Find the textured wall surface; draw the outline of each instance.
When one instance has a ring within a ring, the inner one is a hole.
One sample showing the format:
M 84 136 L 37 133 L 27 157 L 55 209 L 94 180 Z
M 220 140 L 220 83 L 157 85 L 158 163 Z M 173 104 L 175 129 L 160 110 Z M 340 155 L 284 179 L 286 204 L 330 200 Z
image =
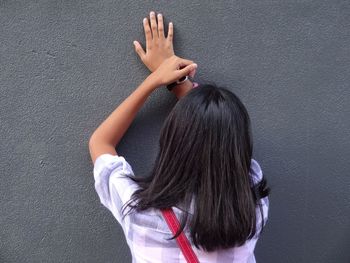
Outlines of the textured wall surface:
M 131 262 L 130 253 L 120 227 L 110 212 L 100 204 L 93 185 L 92 165 L 88 153 L 88 138 L 100 122 L 139 85 L 148 73 L 134 52 L 132 42 L 135 38 L 144 43 L 142 20 L 152 10 L 163 13 L 167 22 L 173 21 L 175 29 L 175 50 L 179 55 L 196 61 L 199 66 L 196 80 L 215 82 L 230 89 L 240 96 L 248 109 L 252 120 L 254 139 L 254 158 L 258 160 L 272 188 L 270 216 L 266 229 L 256 248 L 257 262 L 309 263 L 350 262 L 350 197 L 349 193 L 350 149 L 350 2 L 337 0 L 328 1 L 316 0 L 175 1 L 90 1 L 74 0 L 30 1 L 0 0 L 0 194 L 0 262 Z M 150 96 L 117 149 L 131 164 L 136 174 L 142 175 L 150 168 L 158 147 L 159 131 L 165 118 L 176 102 L 176 98 L 165 89 L 160 89 Z

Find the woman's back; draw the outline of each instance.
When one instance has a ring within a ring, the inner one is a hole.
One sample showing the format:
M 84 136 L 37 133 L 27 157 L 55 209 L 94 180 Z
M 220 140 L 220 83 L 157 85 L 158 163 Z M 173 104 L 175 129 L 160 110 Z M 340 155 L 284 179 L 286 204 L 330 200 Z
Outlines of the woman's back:
M 137 184 L 125 175 L 134 176 L 134 173 L 130 164 L 121 156 L 115 156 L 108 154 L 104 154 L 97 159 L 94 168 L 95 188 L 100 198 L 101 203 L 109 209 L 122 227 L 133 258 L 133 262 L 186 262 L 185 259 L 178 246 L 175 239 L 167 240 L 173 236 L 161 214 L 160 210 L 152 208 L 139 212 L 133 211 L 122 218 L 122 208 L 130 199 L 133 193 L 139 188 Z M 257 237 L 246 241 L 242 246 L 208 252 L 196 248 L 191 241 L 189 228 L 186 225 L 184 232 L 191 243 L 192 247 L 200 262 L 218 262 L 251 263 L 255 262 L 254 249 L 257 241 Z M 251 162 L 250 174 L 255 184 L 262 179 L 262 172 L 258 163 L 253 158 Z M 265 225 L 268 215 L 268 210 L 269 202 L 268 197 L 260 199 L 263 211 Z M 183 208 L 180 206 L 172 207 L 178 219 L 181 217 Z M 257 229 L 260 230 L 261 226 L 261 219 L 258 205 L 256 209 L 257 221 Z M 193 214 L 193 201 L 191 205 L 189 220 L 191 220 L 191 214 Z
M 269 189 L 263 176 L 259 165 L 252 158 L 253 146 L 250 120 L 247 109 L 239 98 L 228 89 L 209 84 L 202 84 L 193 89 L 188 76 L 193 77 L 197 66 L 193 61 L 182 59 L 174 55 L 172 45 L 173 31 L 170 23 L 167 40 L 163 36 L 163 24 L 162 16 L 158 15 L 158 23 L 155 18 L 155 13 L 151 12 L 151 27 L 145 18 L 143 24 L 145 29 L 147 52 L 144 52 L 140 44 L 135 41 L 135 49 L 145 64 L 153 73 L 105 120 L 90 138 L 89 144 L 90 154 L 94 164 L 95 187 L 104 206 L 108 208 L 122 226 L 135 262 L 182 262 L 184 258 L 174 239 L 184 230 L 201 262 L 255 262 L 253 251 L 258 237 L 267 218 Z M 170 90 L 175 89 L 178 98 L 181 98 L 173 108 L 166 119 L 161 130 L 159 140 L 159 150 L 151 171 L 136 177 L 131 167 L 122 156 L 117 155 L 115 147 L 138 110 L 150 93 L 163 84 Z M 179 230 L 173 237 L 159 211 L 173 207 L 180 220 Z M 175 208 L 181 203 L 184 213 Z

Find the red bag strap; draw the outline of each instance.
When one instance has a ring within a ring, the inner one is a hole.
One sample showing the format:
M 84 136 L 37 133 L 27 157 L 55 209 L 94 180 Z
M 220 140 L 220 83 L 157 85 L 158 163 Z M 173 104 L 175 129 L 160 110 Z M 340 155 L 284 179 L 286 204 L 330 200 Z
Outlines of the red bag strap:
M 183 231 L 182 231 L 180 235 L 176 238 L 176 240 L 180 248 L 188 263 L 199 263 L 199 261 L 190 244 L 186 236 Z M 161 209 L 162 214 L 174 236 L 180 227 L 180 224 L 172 208 L 168 208 L 170 209 Z

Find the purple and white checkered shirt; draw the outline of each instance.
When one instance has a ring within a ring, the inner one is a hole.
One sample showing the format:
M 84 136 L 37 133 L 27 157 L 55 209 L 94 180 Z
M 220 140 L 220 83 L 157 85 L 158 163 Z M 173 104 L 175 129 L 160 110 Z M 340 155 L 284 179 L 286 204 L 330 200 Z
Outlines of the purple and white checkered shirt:
M 139 213 L 133 212 L 126 216 L 122 221 L 121 208 L 130 198 L 133 192 L 138 188 L 137 184 L 130 179 L 124 176 L 125 174 L 134 175 L 131 165 L 122 156 L 107 154 L 102 154 L 95 160 L 94 170 L 95 188 L 102 204 L 109 209 L 122 227 L 133 258 L 133 263 L 160 262 L 175 263 L 186 262 L 184 257 L 175 240 L 167 240 L 165 239 L 173 236 L 159 210 L 155 209 L 149 209 Z M 209 253 L 198 249 L 191 243 L 192 247 L 200 262 L 230 263 L 255 263 L 254 249 L 258 239 L 250 239 L 242 246 L 224 250 L 219 250 Z M 262 172 L 258 162 L 252 159 L 250 172 L 254 182 L 257 183 L 262 177 Z M 268 209 L 269 203 L 268 196 L 260 200 L 262 201 L 265 224 L 268 217 Z M 261 218 L 259 209 L 257 206 L 257 229 L 260 230 Z M 176 207 L 172 207 L 176 215 L 179 219 L 182 211 Z M 185 228 L 185 233 L 190 242 L 189 229 Z M 192 204 L 190 214 L 193 210 L 193 202 Z

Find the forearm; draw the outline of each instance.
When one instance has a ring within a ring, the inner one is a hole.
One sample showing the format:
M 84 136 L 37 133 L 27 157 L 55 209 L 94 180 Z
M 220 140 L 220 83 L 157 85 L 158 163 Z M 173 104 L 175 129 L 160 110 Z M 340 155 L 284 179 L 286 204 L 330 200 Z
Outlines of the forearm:
M 93 160 L 102 152 L 105 152 L 107 148 L 111 150 L 113 146 L 113 148 L 117 145 L 129 127 L 136 116 L 138 112 L 145 102 L 149 96 L 158 86 L 150 74 L 140 85 L 139 85 L 137 89 L 132 92 L 99 126 L 92 135 L 89 142 L 89 146 L 91 155 Z

